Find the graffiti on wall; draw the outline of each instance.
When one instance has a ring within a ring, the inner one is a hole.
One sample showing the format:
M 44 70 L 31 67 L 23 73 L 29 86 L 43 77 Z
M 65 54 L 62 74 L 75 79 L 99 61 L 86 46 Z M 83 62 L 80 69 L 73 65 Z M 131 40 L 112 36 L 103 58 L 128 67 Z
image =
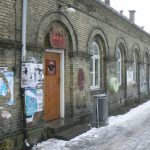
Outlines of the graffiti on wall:
M 117 92 L 119 89 L 119 85 L 120 85 L 117 78 L 115 77 L 111 77 L 109 83 L 109 90 L 112 92 Z
M 83 91 L 85 84 L 85 79 L 84 72 L 82 68 L 79 68 L 78 73 L 78 78 L 77 76 L 78 83 L 78 87 L 80 91 Z

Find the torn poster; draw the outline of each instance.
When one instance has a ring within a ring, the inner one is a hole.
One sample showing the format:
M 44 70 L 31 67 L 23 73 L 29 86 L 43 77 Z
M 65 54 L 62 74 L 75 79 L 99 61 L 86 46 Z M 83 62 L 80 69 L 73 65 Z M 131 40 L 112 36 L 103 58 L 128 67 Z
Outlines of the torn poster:
M 21 87 L 23 88 L 32 87 L 32 88 L 36 87 L 36 79 L 35 75 L 36 77 L 35 72 L 35 67 L 34 63 L 24 63 L 22 64 L 21 79 Z
M 38 86 L 42 86 L 44 78 L 43 73 L 43 64 L 35 64 L 35 70 L 36 82 Z
M 37 109 L 38 113 L 39 111 L 43 111 L 43 90 L 41 89 L 37 89 Z
M 10 94 L 10 100 L 9 98 L 7 104 L 10 105 L 14 105 L 15 104 L 14 95 L 14 73 L 12 72 L 5 72 L 4 74 L 7 80 Z
M 34 115 L 37 111 L 37 89 L 26 89 L 25 92 L 25 101 L 26 115 L 27 117 L 31 117 L 34 116 Z

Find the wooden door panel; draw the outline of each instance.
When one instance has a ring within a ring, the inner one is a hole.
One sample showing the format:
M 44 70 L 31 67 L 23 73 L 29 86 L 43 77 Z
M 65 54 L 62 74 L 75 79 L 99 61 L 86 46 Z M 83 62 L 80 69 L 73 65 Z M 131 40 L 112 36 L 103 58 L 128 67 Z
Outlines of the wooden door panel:
M 60 76 L 60 55 L 56 53 L 46 53 L 45 56 L 45 117 L 46 121 L 57 119 L 60 117 L 60 82 L 59 84 Z

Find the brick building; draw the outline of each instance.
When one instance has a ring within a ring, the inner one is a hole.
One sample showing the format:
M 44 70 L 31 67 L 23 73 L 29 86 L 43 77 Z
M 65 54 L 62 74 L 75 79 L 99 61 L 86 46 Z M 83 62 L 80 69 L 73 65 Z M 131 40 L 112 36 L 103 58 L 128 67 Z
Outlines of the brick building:
M 61 118 L 63 121 L 72 118 L 73 123 L 79 122 L 88 123 L 92 123 L 92 117 L 94 111 L 94 95 L 101 94 L 106 94 L 108 105 L 109 114 L 112 114 L 125 105 L 139 103 L 149 98 L 150 91 L 149 64 L 150 35 L 138 26 L 134 24 L 134 11 L 130 11 L 130 20 L 110 7 L 109 1 L 102 2 L 97 0 L 24 0 L 6 0 L 0 2 L 0 82 L 0 149 L 21 149 L 23 139 L 27 138 L 30 143 L 34 144 L 39 141 L 49 138 L 52 134 L 50 127 L 53 121 Z M 73 14 L 67 11 L 70 5 L 76 10 Z M 24 21 L 23 16 L 28 19 L 24 25 Z M 23 8 L 27 10 L 27 16 L 24 16 L 26 13 Z

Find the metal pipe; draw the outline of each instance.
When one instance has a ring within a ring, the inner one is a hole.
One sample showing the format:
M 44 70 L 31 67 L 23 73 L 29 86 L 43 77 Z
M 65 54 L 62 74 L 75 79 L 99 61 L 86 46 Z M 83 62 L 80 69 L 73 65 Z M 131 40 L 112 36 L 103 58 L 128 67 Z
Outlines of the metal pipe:
M 26 61 L 26 31 L 27 17 L 27 0 L 23 0 L 23 5 L 22 20 L 22 60 L 21 58 L 22 62 L 24 62 Z
M 21 65 L 24 62 L 26 62 L 26 37 L 27 29 L 26 31 L 27 21 L 27 0 L 23 0 L 22 13 L 22 44 L 21 59 Z M 24 144 L 24 149 L 26 150 L 31 149 L 32 146 L 29 144 L 28 139 L 26 127 L 26 118 L 25 103 L 25 89 L 23 88 L 22 87 L 20 91 L 21 91 L 22 108 L 23 116 L 23 128 L 24 142 L 23 140 Z
M 100 127 L 99 120 L 99 107 L 98 102 L 98 98 L 96 98 L 97 111 L 97 116 L 98 128 Z

